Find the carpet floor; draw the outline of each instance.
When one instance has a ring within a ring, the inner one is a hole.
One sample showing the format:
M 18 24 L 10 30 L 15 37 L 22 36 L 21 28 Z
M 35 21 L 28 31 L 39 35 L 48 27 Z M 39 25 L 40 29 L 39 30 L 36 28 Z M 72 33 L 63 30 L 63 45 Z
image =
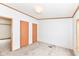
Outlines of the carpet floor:
M 15 51 L 11 51 L 8 49 L 4 49 L 0 50 L 0 56 L 74 56 L 74 54 L 72 50 L 64 48 L 57 46 L 49 44 L 47 44 L 42 42 L 39 42 L 35 43 L 26 47 L 21 48 Z

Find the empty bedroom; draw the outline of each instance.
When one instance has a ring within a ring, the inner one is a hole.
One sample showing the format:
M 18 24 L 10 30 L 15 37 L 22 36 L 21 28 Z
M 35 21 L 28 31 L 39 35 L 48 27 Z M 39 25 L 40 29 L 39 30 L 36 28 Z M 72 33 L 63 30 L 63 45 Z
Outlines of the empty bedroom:
M 79 3 L 47 3 L 43 2 L 45 3 L 0 3 L 0 56 L 79 56 Z

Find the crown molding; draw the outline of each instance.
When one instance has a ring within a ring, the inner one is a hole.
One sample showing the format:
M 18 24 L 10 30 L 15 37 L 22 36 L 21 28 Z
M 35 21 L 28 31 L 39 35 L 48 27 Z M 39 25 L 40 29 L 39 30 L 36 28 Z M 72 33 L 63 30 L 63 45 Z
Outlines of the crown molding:
M 57 17 L 55 18 L 41 18 L 38 20 L 42 20 L 53 19 L 62 19 L 69 18 L 73 18 L 71 17 Z
M 79 4 L 77 8 L 75 11 L 72 16 L 72 18 L 73 18 L 79 9 Z
M 31 17 L 38 20 L 42 20 L 53 19 L 62 19 L 69 18 L 73 18 L 79 9 L 79 5 L 71 17 L 57 17 L 45 18 L 37 18 L 35 17 L 25 13 L 16 9 L 5 4 L 4 3 L 0 3 L 0 4 L 5 6 L 9 8 L 14 10 L 23 14 Z
M 28 16 L 29 16 L 35 19 L 39 19 L 35 17 L 25 13 L 18 10 L 5 4 L 4 3 L 0 3 L 0 4 L 5 6 L 16 11 Z

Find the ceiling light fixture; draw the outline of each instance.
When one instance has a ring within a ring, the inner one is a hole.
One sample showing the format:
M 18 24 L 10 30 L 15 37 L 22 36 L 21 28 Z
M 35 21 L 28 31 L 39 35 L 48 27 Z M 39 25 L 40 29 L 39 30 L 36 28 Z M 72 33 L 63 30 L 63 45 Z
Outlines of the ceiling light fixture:
M 37 13 L 41 13 L 43 11 L 43 7 L 41 5 L 37 5 L 35 6 L 35 10 Z

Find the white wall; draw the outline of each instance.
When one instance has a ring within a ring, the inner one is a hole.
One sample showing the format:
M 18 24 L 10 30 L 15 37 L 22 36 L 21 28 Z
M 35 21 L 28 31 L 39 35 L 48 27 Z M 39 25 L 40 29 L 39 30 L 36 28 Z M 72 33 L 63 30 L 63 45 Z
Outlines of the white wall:
M 38 25 L 38 20 L 32 18 L 28 16 L 18 12 L 7 7 L 0 4 L 0 16 L 2 16 L 11 17 L 12 19 L 12 24 L 13 22 L 12 27 L 13 27 L 12 31 L 13 37 L 12 35 L 13 40 L 12 38 L 13 43 L 12 41 L 12 47 L 13 49 L 11 50 L 15 50 L 19 48 L 20 48 L 20 20 L 31 22 L 29 24 L 29 44 L 31 44 L 32 40 L 32 34 L 31 36 L 32 33 L 31 32 L 32 30 L 30 26 L 33 24 L 31 23 L 37 23 Z
M 41 41 L 51 44 L 56 45 L 62 47 L 71 49 L 74 48 L 73 43 L 73 19 L 71 18 L 67 19 L 69 18 L 65 19 L 52 19 L 44 20 L 40 21 L 39 30 L 39 41 Z

